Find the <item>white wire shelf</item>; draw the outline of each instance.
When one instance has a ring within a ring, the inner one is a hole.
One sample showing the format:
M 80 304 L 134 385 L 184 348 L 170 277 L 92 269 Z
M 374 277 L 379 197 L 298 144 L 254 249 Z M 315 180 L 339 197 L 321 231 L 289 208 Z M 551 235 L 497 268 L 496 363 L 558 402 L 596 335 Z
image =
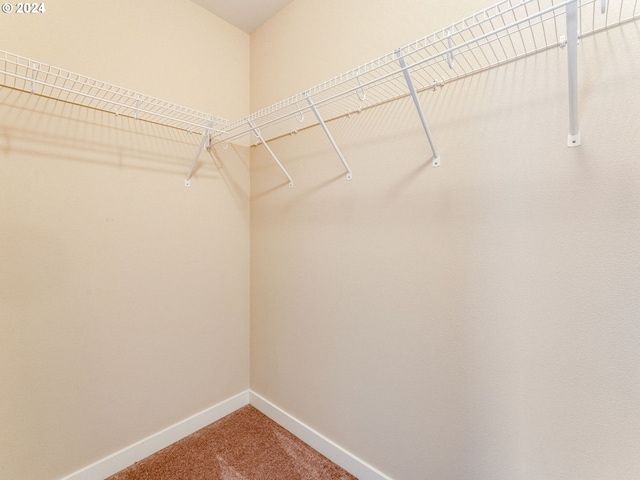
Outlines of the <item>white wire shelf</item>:
M 184 182 L 188 186 L 201 152 L 212 145 L 235 140 L 250 133 L 263 144 L 293 186 L 292 178 L 267 144 L 269 140 L 317 125 L 321 126 L 346 169 L 348 180 L 353 173 L 326 125 L 327 121 L 411 95 L 433 152 L 433 166 L 440 166 L 440 158 L 418 96 L 418 92 L 439 87 L 449 82 L 555 47 L 566 47 L 569 77 L 569 132 L 567 146 L 580 146 L 577 107 L 577 39 L 637 19 L 640 15 L 639 0 L 503 0 L 498 3 L 445 28 L 316 86 L 230 124 L 224 119 L 175 104 L 0 50 L 0 85 L 91 108 L 201 134 L 201 140 Z
M 0 50 L 0 85 L 63 101 L 95 109 L 201 134 L 212 133 L 221 133 L 226 130 L 229 122 L 224 119 L 143 94 L 45 64 L 41 62 Z
M 450 82 L 524 57 L 551 48 L 564 46 L 567 41 L 566 8 L 577 5 L 579 37 L 583 37 L 611 27 L 637 19 L 640 15 L 639 0 L 505 0 L 445 28 L 336 77 L 230 124 L 223 134 L 214 139 L 214 143 L 228 142 L 251 133 L 262 143 L 321 123 L 313 111 L 312 102 L 326 121 L 410 95 L 405 72 L 409 71 L 417 92 L 438 87 Z M 406 66 L 401 66 L 400 56 Z

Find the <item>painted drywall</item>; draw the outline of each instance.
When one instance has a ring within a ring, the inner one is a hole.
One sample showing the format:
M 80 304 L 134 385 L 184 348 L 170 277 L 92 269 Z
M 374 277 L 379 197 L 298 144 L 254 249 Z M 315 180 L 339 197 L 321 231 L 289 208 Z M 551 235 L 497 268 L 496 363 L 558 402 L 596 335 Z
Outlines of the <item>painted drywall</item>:
M 251 151 L 251 389 L 394 479 L 566 480 L 629 479 L 640 477 L 640 243 L 640 138 L 637 134 L 640 30 L 636 22 L 580 41 L 580 112 L 583 146 L 570 149 L 565 146 L 568 125 L 565 50 L 556 49 L 420 94 L 441 152 L 442 167 L 431 168 L 429 146 L 409 98 L 331 122 L 329 126 L 353 170 L 353 181 L 347 181 L 342 165 L 319 127 L 270 142 L 296 183 L 293 189 L 261 145 Z M 399 10 L 396 2 L 320 2 L 297 0 L 252 36 L 252 108 L 258 108 L 297 92 L 412 40 L 405 37 L 422 23 L 425 35 L 453 20 L 450 7 L 458 18 L 487 6 L 477 1 L 456 5 L 410 0 Z M 397 42 L 369 52 L 379 38 Z M 388 14 L 393 7 L 402 18 Z
M 199 142 L 199 136 L 0 87 L 0 478 L 42 480 L 61 478 L 248 388 L 249 336 L 249 171 L 247 150 L 233 148 L 203 155 L 190 189 L 183 182 Z M 188 1 L 86 2 L 61 0 L 46 4 L 45 14 L 26 16 L 3 14 L 0 18 L 0 48 L 194 108 L 232 118 L 248 113 L 249 37 Z
M 485 2 L 453 2 L 445 8 L 435 8 L 428 2 L 413 0 L 403 0 L 401 9 L 397 2 L 387 0 L 373 2 L 365 0 L 351 0 L 346 4 L 338 0 L 328 0 L 321 2 L 297 0 L 283 9 L 251 35 L 251 110 L 256 111 L 361 65 L 396 48 L 407 44 L 489 5 Z
M 165 100 L 233 120 L 246 115 L 249 107 L 247 92 L 249 88 L 249 38 L 247 34 L 188 0 L 117 2 L 59 0 L 51 4 L 45 3 L 45 12 L 40 14 L 3 14 L 0 18 L 0 41 L 1 49 Z

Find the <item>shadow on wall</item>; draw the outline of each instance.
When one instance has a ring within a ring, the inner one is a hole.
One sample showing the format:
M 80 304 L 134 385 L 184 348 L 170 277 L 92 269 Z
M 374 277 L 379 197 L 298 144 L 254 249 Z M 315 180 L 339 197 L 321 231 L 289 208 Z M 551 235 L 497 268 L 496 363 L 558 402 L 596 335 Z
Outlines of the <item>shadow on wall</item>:
M 220 146 L 212 146 L 208 152 L 203 152 L 200 157 L 200 162 L 199 166 L 203 166 L 211 159 L 220 177 L 224 182 L 231 193 L 236 204 L 243 212 L 249 212 L 249 188 L 246 182 L 239 182 L 235 175 L 230 174 L 229 170 L 224 168 L 224 165 L 238 165 L 242 170 L 242 174 L 243 178 L 249 175 L 250 165 L 250 153 L 249 148 L 241 145 L 233 144 L 228 144 L 226 149 Z M 200 168 L 196 167 L 194 175 L 200 176 Z
M 473 144 L 487 137 L 517 145 L 531 141 L 527 128 L 547 128 L 550 122 L 559 125 L 548 138 L 550 143 L 559 140 L 564 144 L 566 133 L 566 60 L 554 50 L 508 63 L 493 69 L 420 91 L 418 96 L 437 148 L 447 169 L 452 167 L 451 153 L 460 143 Z M 391 101 L 363 106 L 358 97 L 353 95 L 353 109 L 334 118 L 331 106 L 319 106 L 319 110 L 342 153 L 353 171 L 353 181 L 369 179 L 374 162 L 384 161 L 394 165 L 396 169 L 407 171 L 403 183 L 414 181 L 417 173 L 433 173 L 430 169 L 434 155 L 413 102 L 407 89 L 406 95 Z M 305 183 L 316 182 L 326 185 L 339 180 L 344 169 L 329 140 L 317 124 L 268 141 L 270 147 L 294 179 L 295 188 Z M 264 145 L 257 145 L 254 149 L 255 164 L 251 166 L 254 175 L 269 176 L 269 184 L 263 192 L 258 181 L 252 193 L 255 198 L 268 194 L 285 186 L 288 182 L 273 160 L 266 154 Z M 543 104 L 553 107 L 551 115 L 529 117 L 526 124 L 514 122 L 507 130 L 502 123 L 503 117 L 525 111 L 535 111 Z M 318 167 L 310 165 L 314 162 L 329 164 L 331 175 L 318 178 Z M 382 146 L 397 144 L 394 155 L 376 155 Z M 522 84 L 535 91 L 536 95 L 523 95 Z M 294 128 L 296 120 L 291 118 L 290 123 Z
M 0 153 L 3 157 L 19 159 L 25 156 L 45 157 L 49 159 L 72 162 L 90 163 L 103 166 L 132 169 L 176 176 L 179 183 L 185 176 L 197 152 L 201 137 L 197 134 L 71 104 L 2 87 L 0 94 Z M 248 171 L 248 151 L 239 145 L 222 153 L 202 152 L 193 176 L 210 179 L 223 178 L 230 187 L 229 176 L 222 173 L 226 162 L 238 162 L 244 171 Z

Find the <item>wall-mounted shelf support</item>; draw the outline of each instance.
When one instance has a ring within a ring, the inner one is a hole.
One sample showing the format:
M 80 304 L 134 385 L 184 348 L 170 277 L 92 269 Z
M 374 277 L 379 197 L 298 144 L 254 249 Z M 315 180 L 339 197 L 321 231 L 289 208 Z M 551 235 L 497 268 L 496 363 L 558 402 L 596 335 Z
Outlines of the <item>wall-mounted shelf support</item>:
M 433 161 L 432 165 L 435 167 L 440 166 L 440 157 L 427 122 L 412 79 L 407 67 L 402 50 L 400 49 L 396 51 L 396 55 L 406 82 L 424 129 L 433 153 Z
M 30 93 L 35 93 L 35 81 L 37 73 L 37 63 L 33 62 L 35 63 L 31 63 L 31 76 L 30 89 Z
M 352 180 L 352 172 L 349 166 L 325 123 L 317 108 L 308 93 L 305 94 L 306 99 L 312 111 L 331 143 L 339 157 L 345 168 L 347 172 L 347 180 Z
M 448 33 L 447 38 L 448 53 L 447 54 L 447 61 L 449 68 L 453 69 L 455 64 L 455 60 L 453 54 L 453 46 L 454 48 L 453 42 L 451 36 L 451 29 L 448 29 L 447 32 Z
M 185 178 L 185 186 L 189 187 L 192 176 L 200 156 L 203 150 L 207 149 L 208 151 L 210 148 L 210 138 L 211 130 L 214 124 L 214 120 L 212 118 L 208 123 L 206 128 L 202 135 L 200 143 L 189 170 Z
M 577 0 L 567 4 L 566 9 L 567 42 L 568 74 L 569 110 L 569 129 L 567 145 L 570 147 L 575 147 L 581 145 L 581 140 L 578 117 L 578 89 L 577 66 L 578 25 L 578 5 Z
M 248 123 L 255 136 L 260 140 L 267 150 L 268 152 L 275 161 L 279 167 L 289 180 L 289 187 L 293 187 L 293 180 L 292 178 L 274 153 L 269 146 L 265 140 L 262 136 L 260 130 L 256 126 L 254 122 L 248 119 Z

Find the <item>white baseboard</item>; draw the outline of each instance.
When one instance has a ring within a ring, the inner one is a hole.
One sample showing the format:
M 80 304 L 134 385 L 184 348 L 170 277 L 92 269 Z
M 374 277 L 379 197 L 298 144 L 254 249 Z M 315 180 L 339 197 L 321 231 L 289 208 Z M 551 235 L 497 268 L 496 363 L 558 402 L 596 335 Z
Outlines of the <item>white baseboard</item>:
M 166 447 L 248 404 L 250 396 L 249 391 L 245 391 L 198 413 L 113 454 L 63 478 L 62 480 L 103 480 L 142 459 Z
M 338 465 L 361 480 L 393 480 L 357 457 L 253 391 L 247 390 L 160 431 L 65 477 L 60 480 L 102 480 L 149 456 L 246 405 L 250 404 Z
M 350 453 L 335 443 L 256 393 L 250 390 L 249 403 L 264 414 L 289 431 L 335 463 L 356 477 L 360 480 L 392 480 L 391 478 Z

